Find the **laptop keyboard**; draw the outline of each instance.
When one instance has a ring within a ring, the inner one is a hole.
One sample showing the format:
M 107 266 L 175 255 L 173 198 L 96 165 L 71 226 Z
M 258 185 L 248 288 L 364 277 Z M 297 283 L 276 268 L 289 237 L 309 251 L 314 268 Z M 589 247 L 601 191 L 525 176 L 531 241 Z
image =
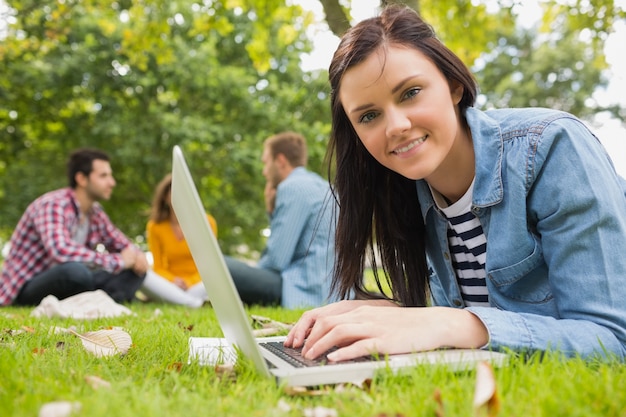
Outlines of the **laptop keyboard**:
M 325 364 L 330 365 L 341 363 L 360 362 L 371 361 L 372 357 L 370 356 L 358 358 L 348 361 L 336 362 L 327 361 L 326 355 L 337 349 L 336 348 L 332 348 L 322 355 L 317 358 L 312 360 L 302 357 L 301 352 L 301 348 L 296 349 L 284 346 L 283 342 L 263 342 L 258 344 L 267 349 L 277 356 L 296 367 L 305 367 L 325 365 Z

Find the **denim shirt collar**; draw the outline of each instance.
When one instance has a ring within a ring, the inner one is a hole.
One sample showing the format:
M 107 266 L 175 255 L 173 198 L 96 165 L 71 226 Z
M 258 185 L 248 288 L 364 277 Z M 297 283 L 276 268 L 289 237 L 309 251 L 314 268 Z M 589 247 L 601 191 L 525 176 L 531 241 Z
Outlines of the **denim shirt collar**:
M 488 116 L 485 112 L 469 107 L 466 111 L 465 115 L 472 137 L 475 154 L 475 178 L 472 204 L 476 207 L 486 207 L 494 205 L 502 201 L 503 197 L 502 167 L 503 155 L 503 141 L 500 126 L 497 121 Z M 425 180 L 418 180 L 416 184 L 423 217 L 425 219 L 429 210 L 435 206 L 433 197 Z

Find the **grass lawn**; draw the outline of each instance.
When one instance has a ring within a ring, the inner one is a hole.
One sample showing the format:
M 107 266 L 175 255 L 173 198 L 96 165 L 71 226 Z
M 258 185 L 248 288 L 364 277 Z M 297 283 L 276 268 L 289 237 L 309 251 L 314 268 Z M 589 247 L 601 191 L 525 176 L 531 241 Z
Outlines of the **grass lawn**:
M 211 306 L 193 310 L 178 306 L 138 303 L 129 306 L 136 315 L 91 321 L 34 318 L 30 316 L 31 308 L 0 308 L 0 416 L 37 416 L 43 404 L 55 401 L 80 402 L 80 410 L 73 415 L 96 417 L 173 416 L 197 417 L 202 416 L 430 416 L 474 416 L 472 405 L 475 381 L 474 371 L 453 373 L 442 367 L 420 367 L 398 376 L 382 371 L 367 388 L 321 389 L 306 395 L 297 395 L 256 374 L 248 363 L 241 362 L 232 375 L 218 374 L 215 369 L 187 363 L 189 336 L 222 336 Z M 508 366 L 494 370 L 501 416 L 626 416 L 626 364 L 589 362 L 576 359 L 567 360 L 555 355 L 549 355 L 541 360 L 537 355 L 526 360 L 513 358 Z M 67 328 L 74 325 L 79 333 L 120 326 L 131 335 L 133 344 L 126 356 L 98 358 L 84 349 L 79 338 L 71 334 L 57 334 L 49 331 L 56 326 Z M 302 312 L 276 308 L 251 308 L 248 313 L 265 316 L 281 322 L 294 322 Z M 111 385 L 99 387 L 88 382 L 91 377 L 97 377 Z M 326 413 L 312 414 L 316 407 L 326 407 Z

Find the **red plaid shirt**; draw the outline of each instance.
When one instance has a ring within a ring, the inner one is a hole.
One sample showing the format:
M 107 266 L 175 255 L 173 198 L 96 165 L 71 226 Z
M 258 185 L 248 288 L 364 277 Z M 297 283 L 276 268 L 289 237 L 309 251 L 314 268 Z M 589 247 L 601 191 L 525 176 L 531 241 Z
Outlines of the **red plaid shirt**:
M 81 262 L 95 269 L 103 269 L 113 273 L 121 272 L 123 264 L 120 252 L 132 242 L 118 229 L 114 226 L 100 205 L 96 202 L 89 217 L 89 228 L 86 245 L 72 240 L 72 233 L 79 226 L 79 212 L 78 205 L 73 188 L 64 188 L 44 194 L 29 205 L 19 222 L 11 237 L 9 254 L 5 260 L 0 281 L 0 305 L 8 305 L 13 302 L 26 282 L 38 274 L 58 264 L 70 262 Z

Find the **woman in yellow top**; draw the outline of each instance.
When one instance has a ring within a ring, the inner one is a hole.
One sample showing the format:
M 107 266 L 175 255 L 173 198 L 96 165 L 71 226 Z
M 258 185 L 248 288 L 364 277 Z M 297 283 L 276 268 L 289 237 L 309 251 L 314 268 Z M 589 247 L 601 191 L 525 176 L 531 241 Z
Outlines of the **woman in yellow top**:
M 142 289 L 150 299 L 195 307 L 201 306 L 207 299 L 207 294 L 175 214 L 171 207 L 171 175 L 167 174 L 156 187 L 151 210 L 150 218 L 147 224 L 147 243 L 153 258 L 153 267 L 148 272 Z M 213 216 L 206 214 L 214 234 L 217 235 L 217 225 Z

